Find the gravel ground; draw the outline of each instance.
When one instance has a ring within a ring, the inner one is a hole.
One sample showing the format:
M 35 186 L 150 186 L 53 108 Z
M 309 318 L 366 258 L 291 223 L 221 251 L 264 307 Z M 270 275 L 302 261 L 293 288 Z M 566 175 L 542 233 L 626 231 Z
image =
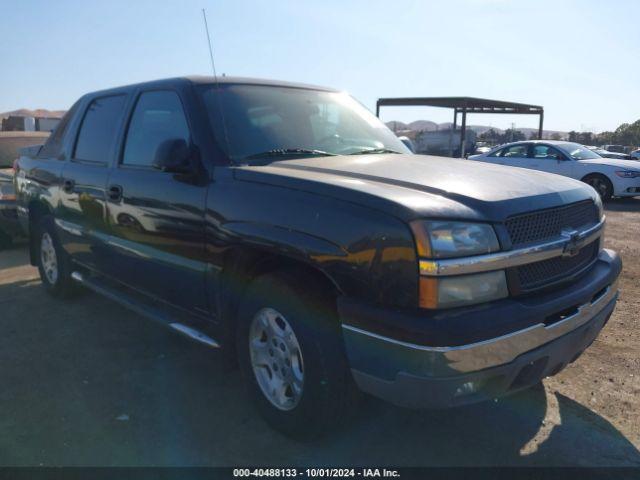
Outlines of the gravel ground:
M 537 388 L 494 402 L 441 412 L 403 410 L 374 400 L 366 401 L 346 427 L 325 439 L 310 444 L 296 443 L 268 429 L 248 403 L 236 372 L 227 370 L 218 354 L 191 343 L 90 292 L 70 302 L 52 300 L 41 289 L 35 268 L 29 266 L 26 250 L 20 247 L 0 253 L 0 465 L 70 465 L 97 466 L 170 465 L 331 465 L 401 465 L 617 465 L 640 465 L 640 284 L 640 200 L 615 201 L 608 205 L 607 245 L 621 253 L 625 264 L 621 282 L 621 298 L 615 313 L 598 339 L 577 362 Z

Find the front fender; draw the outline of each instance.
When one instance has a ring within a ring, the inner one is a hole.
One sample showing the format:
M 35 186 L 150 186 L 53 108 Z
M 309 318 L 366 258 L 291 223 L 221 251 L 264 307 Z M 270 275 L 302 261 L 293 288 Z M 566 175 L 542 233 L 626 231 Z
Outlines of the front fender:
M 228 234 L 243 239 L 243 243 L 262 248 L 291 257 L 308 261 L 315 262 L 333 258 L 347 257 L 348 253 L 340 246 L 328 240 L 303 232 L 268 224 L 249 222 L 230 222 L 224 224 L 223 228 Z

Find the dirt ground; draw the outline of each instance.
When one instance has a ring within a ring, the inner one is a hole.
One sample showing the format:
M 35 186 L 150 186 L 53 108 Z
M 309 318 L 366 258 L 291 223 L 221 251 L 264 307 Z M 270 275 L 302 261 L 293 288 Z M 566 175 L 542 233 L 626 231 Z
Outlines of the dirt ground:
M 86 466 L 181 465 L 267 465 L 274 466 L 311 465 L 341 466 L 466 465 L 640 466 L 640 200 L 613 201 L 608 206 L 607 246 L 620 252 L 624 262 L 620 300 L 615 313 L 597 340 L 577 362 L 540 387 L 497 401 L 443 412 L 402 410 L 374 400 L 367 401 L 343 429 L 324 439 L 311 444 L 293 442 L 267 428 L 247 402 L 236 371 L 225 370 L 218 354 L 191 343 L 90 292 L 70 302 L 55 301 L 45 294 L 22 246 L 0 254 L 0 465 L 82 465 Z
M 9 131 L 0 131 L 0 168 L 14 165 L 13 164 L 13 160 L 17 158 L 19 149 L 27 146 L 44 143 L 49 136 L 49 132 L 27 132 L 19 131 L 15 132 Z

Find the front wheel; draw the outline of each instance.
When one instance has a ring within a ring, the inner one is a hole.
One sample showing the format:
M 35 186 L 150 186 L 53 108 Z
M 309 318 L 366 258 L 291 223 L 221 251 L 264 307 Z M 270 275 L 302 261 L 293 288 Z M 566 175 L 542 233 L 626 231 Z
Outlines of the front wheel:
M 315 437 L 327 431 L 339 421 L 349 409 L 355 393 L 343 348 L 339 326 L 332 310 L 330 296 L 322 298 L 315 289 L 300 287 L 306 283 L 292 274 L 278 273 L 258 277 L 248 287 L 240 309 L 237 336 L 237 349 L 240 365 L 250 398 L 269 425 L 289 436 L 302 439 Z
M 586 176 L 586 177 L 582 180 L 596 190 L 603 202 L 610 200 L 613 194 L 613 186 L 611 182 L 608 178 L 603 175 L 594 174 Z

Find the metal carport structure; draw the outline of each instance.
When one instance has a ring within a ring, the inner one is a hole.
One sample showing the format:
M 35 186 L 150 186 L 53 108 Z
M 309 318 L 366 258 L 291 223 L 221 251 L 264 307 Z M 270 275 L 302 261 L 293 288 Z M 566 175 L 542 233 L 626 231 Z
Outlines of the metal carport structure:
M 461 132 L 460 136 L 461 144 L 461 157 L 464 157 L 465 151 L 466 129 L 466 117 L 468 113 L 507 114 L 528 114 L 539 115 L 539 120 L 538 139 L 542 138 L 544 115 L 544 110 L 542 106 L 533 105 L 496 100 L 492 100 L 472 97 L 406 97 L 402 98 L 379 98 L 376 104 L 376 117 L 380 115 L 380 107 L 385 106 L 425 106 L 445 108 L 450 108 L 454 110 L 453 131 L 455 132 L 457 125 L 458 113 L 462 114 Z

